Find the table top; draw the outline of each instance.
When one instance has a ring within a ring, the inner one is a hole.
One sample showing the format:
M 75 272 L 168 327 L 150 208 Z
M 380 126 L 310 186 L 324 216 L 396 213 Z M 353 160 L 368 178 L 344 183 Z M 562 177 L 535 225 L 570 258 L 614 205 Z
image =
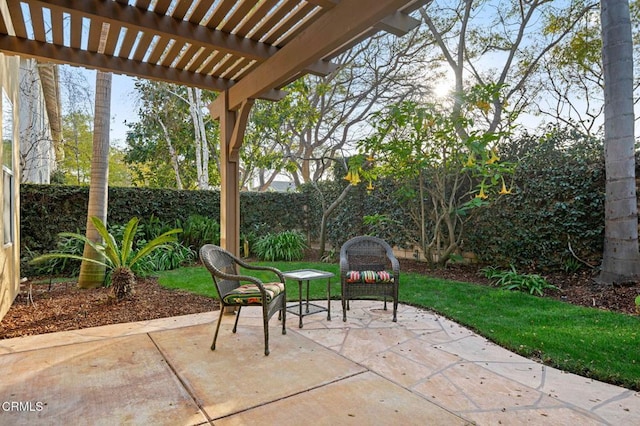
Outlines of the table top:
M 334 277 L 334 274 L 330 272 L 317 270 L 313 269 L 303 269 L 299 270 L 283 272 L 284 277 L 299 280 L 304 280 L 324 278 L 329 278 Z

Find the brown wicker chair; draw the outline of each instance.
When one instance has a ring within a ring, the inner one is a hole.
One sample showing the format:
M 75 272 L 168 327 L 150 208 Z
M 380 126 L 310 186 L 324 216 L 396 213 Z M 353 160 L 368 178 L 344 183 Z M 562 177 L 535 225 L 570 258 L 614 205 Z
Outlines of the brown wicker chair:
M 340 253 L 340 270 L 342 297 L 343 321 L 346 321 L 346 312 L 349 308 L 349 300 L 360 299 L 364 296 L 384 297 L 384 309 L 387 310 L 387 298 L 391 298 L 393 302 L 393 322 L 397 321 L 398 290 L 399 282 L 399 263 L 389 245 L 380 238 L 368 236 L 359 236 L 349 240 L 342 245 Z
M 200 249 L 200 259 L 211 274 L 220 298 L 220 314 L 217 324 L 211 350 L 215 350 L 216 341 L 225 307 L 234 306 L 238 308 L 232 333 L 236 332 L 241 309 L 244 305 L 262 306 L 265 347 L 265 355 L 269 355 L 269 333 L 268 322 L 275 312 L 279 312 L 279 317 L 282 321 L 282 334 L 286 334 L 286 302 L 285 279 L 281 272 L 275 268 L 262 266 L 254 266 L 244 262 L 220 247 L 208 243 Z M 273 272 L 278 278 L 278 282 L 264 283 L 256 278 L 238 274 L 238 266 L 251 270 L 265 270 Z M 240 284 L 244 282 L 250 284 Z

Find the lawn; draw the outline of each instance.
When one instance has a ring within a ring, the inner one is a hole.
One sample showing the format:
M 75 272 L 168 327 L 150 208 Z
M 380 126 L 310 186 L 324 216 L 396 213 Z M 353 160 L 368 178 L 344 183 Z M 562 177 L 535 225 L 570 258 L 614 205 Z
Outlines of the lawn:
M 431 310 L 472 329 L 481 335 L 514 352 L 530 358 L 538 359 L 546 364 L 563 370 L 640 391 L 640 317 L 577 306 L 551 299 L 538 297 L 519 292 L 502 290 L 476 284 L 457 282 L 411 273 L 401 274 L 400 302 Z M 178 288 L 213 297 L 217 297 L 209 274 L 204 267 L 196 266 L 160 273 L 160 284 L 169 288 Z M 335 264 L 304 262 L 263 262 L 258 264 L 273 266 L 283 271 L 308 268 L 330 271 L 338 275 L 339 266 Z M 310 287 L 310 298 L 315 299 L 326 299 L 326 286 L 315 285 Z M 298 300 L 298 285 L 287 286 L 288 300 Z M 331 298 L 340 299 L 339 279 L 332 280 Z M 264 280 L 273 280 L 273 274 L 253 271 L 242 271 Z

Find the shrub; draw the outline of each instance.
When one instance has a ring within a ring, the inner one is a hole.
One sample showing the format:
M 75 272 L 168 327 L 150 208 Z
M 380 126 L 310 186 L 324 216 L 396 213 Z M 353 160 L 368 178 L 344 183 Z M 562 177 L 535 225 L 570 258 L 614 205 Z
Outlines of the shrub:
M 528 293 L 534 295 L 543 296 L 544 290 L 553 289 L 557 289 L 557 287 L 551 284 L 543 277 L 537 274 L 518 274 L 513 264 L 510 270 L 505 271 L 492 267 L 483 268 L 482 271 L 488 279 L 492 280 L 493 285 L 506 290 L 516 290 Z
M 136 264 L 156 250 L 166 248 L 168 244 L 176 241 L 175 234 L 180 233 L 182 229 L 173 229 L 144 244 L 139 244 L 139 249 L 134 250 L 134 241 L 137 231 L 139 220 L 136 216 L 125 225 L 122 235 L 121 241 L 117 242 L 113 235 L 108 231 L 106 226 L 98 217 L 92 216 L 90 219 L 103 240 L 103 243 L 97 243 L 89 239 L 84 235 L 76 233 L 60 233 L 61 236 L 79 240 L 89 245 L 103 257 L 99 260 L 71 254 L 59 253 L 51 253 L 40 256 L 30 262 L 35 263 L 45 262 L 52 259 L 69 258 L 96 263 L 105 266 L 111 275 L 113 296 L 119 301 L 132 295 L 135 282 L 135 276 L 133 269 Z
M 306 245 L 304 235 L 297 231 L 285 231 L 278 233 L 270 233 L 260 238 L 255 245 L 254 250 L 259 259 L 269 261 L 276 261 L 280 260 L 287 261 L 299 260 L 302 259 Z
M 24 266 L 21 266 L 22 275 L 31 275 L 38 276 L 45 275 L 50 276 L 54 275 L 75 276 L 79 275 L 81 261 L 77 259 L 64 257 L 60 258 L 52 258 L 45 262 L 34 264 L 28 263 L 34 258 L 40 255 L 25 247 L 25 258 Z M 59 237 L 56 246 L 55 253 L 61 253 L 79 256 L 83 256 L 84 243 L 78 239 L 67 237 Z
M 578 266 L 565 261 L 574 255 L 590 264 L 599 264 L 604 238 L 604 188 L 605 180 L 602 141 L 565 130 L 552 128 L 543 136 L 525 135 L 513 140 L 503 148 L 505 158 L 518 163 L 513 183 L 514 191 L 512 195 L 502 196 L 487 206 L 481 208 L 473 220 L 465 226 L 464 249 L 475 253 L 481 262 L 506 267 L 510 265 L 541 270 L 561 270 Z
M 177 227 L 183 229 L 180 239 L 181 243 L 185 246 L 197 250 L 205 244 L 220 244 L 220 225 L 218 219 L 214 219 L 210 217 L 206 217 L 201 215 L 190 215 L 185 221 L 179 220 L 177 222 Z
M 142 276 L 146 276 L 154 272 L 170 270 L 176 269 L 181 266 L 194 263 L 196 256 L 196 252 L 189 247 L 187 247 L 178 242 L 174 242 L 166 244 L 166 249 L 153 251 L 149 255 L 142 259 L 132 268 L 136 275 Z M 146 244 L 146 241 L 139 241 L 138 244 L 142 245 Z

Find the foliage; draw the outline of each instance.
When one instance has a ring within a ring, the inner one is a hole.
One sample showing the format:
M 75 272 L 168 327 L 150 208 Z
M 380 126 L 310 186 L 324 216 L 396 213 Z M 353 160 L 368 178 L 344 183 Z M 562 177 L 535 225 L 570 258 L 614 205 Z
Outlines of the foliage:
M 272 261 L 279 260 L 285 260 L 289 261 L 302 259 L 306 245 L 306 240 L 303 234 L 297 231 L 284 231 L 279 233 L 270 233 L 260 238 L 253 249 L 258 258 L 262 260 Z
M 62 117 L 64 145 L 63 144 L 64 156 L 59 165 L 59 170 L 64 176 L 64 180 L 66 184 L 89 184 L 92 150 L 92 129 L 93 117 L 89 114 L 77 112 L 73 112 Z
M 220 244 L 220 227 L 219 220 L 199 215 L 191 215 L 185 220 L 178 219 L 177 224 L 182 230 L 180 237 L 182 244 L 195 250 L 199 250 L 199 248 L 206 244 Z
M 387 235 L 392 234 L 395 228 L 398 224 L 398 221 L 397 221 L 385 214 L 376 213 L 372 215 L 367 215 L 363 216 L 363 223 L 369 230 L 366 235 L 376 236 L 385 240 Z
M 512 264 L 519 269 L 561 270 L 572 267 L 569 244 L 577 257 L 594 266 L 599 263 L 603 238 L 604 167 L 601 141 L 563 129 L 549 128 L 542 134 L 513 136 L 500 146 L 501 159 L 518 164 L 512 179 L 507 179 L 507 186 L 513 189 L 511 195 L 493 198 L 490 205 L 478 198 L 471 198 L 483 202 L 471 210 L 458 212 L 466 222 L 462 235 L 462 250 L 476 253 L 481 262 L 505 268 Z M 327 237 L 333 247 L 338 249 L 349 237 L 375 232 L 393 245 L 409 246 L 418 238 L 419 188 L 416 181 L 379 176 L 373 183 L 375 190 L 367 191 L 364 183 L 352 187 L 343 203 L 330 217 L 327 223 Z M 335 200 L 348 183 L 344 178 L 347 169 L 335 167 L 335 179 L 302 186 L 300 193 L 270 193 L 241 192 L 241 237 L 253 246 L 258 238 L 270 232 L 298 229 L 317 241 L 324 200 Z M 62 232 L 83 232 L 89 187 L 25 184 L 21 186 L 21 250 L 24 254 L 27 248 L 34 253 L 48 252 L 57 246 L 57 233 Z M 109 192 L 109 223 L 125 223 L 132 216 L 140 217 L 145 240 L 154 238 L 146 230 L 161 227 L 166 230 L 192 215 L 201 215 L 219 221 L 219 191 L 183 191 L 163 189 L 110 187 Z M 364 222 L 365 217 L 385 217 L 389 220 L 384 227 Z M 433 229 L 434 221 L 426 215 L 426 229 Z M 378 153 L 376 163 L 385 160 Z M 23 261 L 22 269 L 30 270 Z
M 25 267 L 21 269 L 21 273 L 27 276 L 54 275 L 77 276 L 80 270 L 80 260 L 69 258 L 55 258 L 39 264 L 28 264 L 32 259 L 38 256 L 35 252 L 31 251 L 29 248 L 25 248 L 25 260 L 24 258 Z M 56 246 L 56 251 L 60 253 L 65 253 L 82 256 L 84 247 L 84 243 L 80 240 L 68 237 L 59 237 Z
M 169 242 L 165 245 L 163 250 L 155 250 L 150 253 L 138 261 L 131 269 L 139 276 L 145 276 L 151 273 L 159 271 L 175 269 L 184 264 L 188 264 L 194 261 L 196 257 L 196 252 L 189 245 L 185 244 L 184 234 L 184 230 L 176 236 L 180 241 Z M 173 228 L 168 224 L 163 223 L 158 219 L 153 216 L 143 223 L 140 221 L 134 235 L 132 250 L 134 252 L 144 247 L 147 243 L 168 232 Z M 110 225 L 109 231 L 116 241 L 124 241 L 125 233 L 127 229 L 126 225 Z M 181 228 L 179 220 L 176 228 Z
M 70 185 L 89 185 L 90 178 L 91 163 L 93 144 L 93 133 L 92 129 L 93 117 L 87 113 L 74 112 L 66 114 L 62 118 L 64 143 L 62 147 L 64 155 L 58 164 L 53 181 Z M 129 167 L 125 164 L 123 151 L 116 147 L 111 147 L 109 158 L 109 184 L 115 186 L 131 186 L 131 173 Z
M 403 102 L 389 107 L 384 113 L 376 114 L 375 133 L 360 143 L 359 148 L 365 152 L 372 153 L 370 162 L 379 175 L 388 176 L 401 184 L 396 194 L 396 203 L 411 207 L 406 211 L 413 221 L 411 243 L 421 246 L 428 262 L 444 263 L 460 249 L 463 229 L 473 209 L 486 203 L 490 193 L 500 195 L 509 193 L 505 186 L 505 179 L 512 171 L 514 165 L 500 160 L 497 154 L 499 140 L 505 135 L 497 133 L 475 130 L 472 120 L 441 109 L 435 105 L 419 105 L 413 102 Z M 464 97 L 465 105 L 472 110 L 501 89 L 492 87 L 472 87 Z
M 192 248 L 185 246 L 179 242 L 171 242 L 166 244 L 165 250 L 156 250 L 150 253 L 136 264 L 133 270 L 138 276 L 144 276 L 161 271 L 173 270 L 186 265 L 190 265 L 194 263 L 197 257 L 197 253 Z M 139 245 L 144 245 L 147 241 L 139 241 Z
M 506 267 L 511 264 L 529 269 L 565 269 L 568 260 L 574 256 L 569 249 L 579 258 L 594 266 L 598 265 L 602 251 L 604 218 L 604 165 L 602 141 L 570 130 L 551 127 L 542 135 L 521 135 L 510 140 L 503 148 L 503 157 L 519 163 L 513 178 L 514 194 L 500 198 L 490 205 L 481 208 L 466 228 L 464 238 L 466 250 L 474 252 L 482 262 Z
M 120 282 L 121 277 L 125 280 L 130 280 L 132 268 L 141 260 L 157 249 L 166 248 L 167 244 L 177 241 L 174 234 L 180 233 L 182 229 L 174 229 L 166 232 L 134 250 L 134 242 L 139 220 L 135 217 L 130 220 L 124 228 L 121 241 L 117 242 L 113 235 L 109 233 L 105 225 L 99 218 L 92 216 L 90 219 L 103 240 L 103 243 L 95 242 L 78 233 L 60 233 L 61 236 L 75 239 L 87 244 L 103 257 L 98 260 L 88 258 L 74 254 L 64 253 L 51 253 L 39 256 L 30 262 L 37 263 L 57 258 L 75 259 L 105 266 L 112 274 L 112 285 L 114 293 L 118 300 L 130 295 L 132 289 L 129 282 Z
M 505 290 L 516 290 L 526 292 L 533 295 L 544 296 L 544 290 L 557 289 L 557 287 L 551 284 L 543 277 L 537 274 L 519 274 L 513 265 L 510 270 L 505 271 L 492 267 L 485 267 L 482 271 L 488 279 L 493 280 L 493 285 Z
M 258 232 L 260 237 L 266 232 L 277 232 L 295 229 L 306 229 L 308 221 L 307 217 L 309 211 L 318 207 L 309 204 L 309 200 L 304 194 L 291 192 L 284 193 L 280 192 L 240 192 L 240 206 L 241 216 L 240 233 L 246 235 L 252 232 Z M 268 226 L 261 226 L 261 224 L 268 224 Z
M 142 239 L 147 240 L 151 240 L 168 231 L 174 227 L 168 222 L 163 221 L 158 217 L 151 213 L 151 217 L 140 219 L 138 230 L 140 234 Z M 177 237 L 182 241 L 182 233 Z
M 192 189 L 198 187 L 198 173 L 197 166 L 198 154 L 195 142 L 196 130 L 192 119 L 188 93 L 189 88 L 166 83 L 137 80 L 135 86 L 139 102 L 139 121 L 126 123 L 129 128 L 126 142 L 127 146 L 125 160 L 132 168 L 134 185 L 158 188 Z M 206 136 L 209 141 L 217 140 L 217 122 L 213 122 L 208 114 L 202 116 Z M 207 178 L 210 183 L 219 183 L 218 168 L 209 167 Z M 215 98 L 213 92 L 201 92 L 204 104 L 208 103 Z M 213 151 L 216 156 L 214 147 L 206 147 Z

